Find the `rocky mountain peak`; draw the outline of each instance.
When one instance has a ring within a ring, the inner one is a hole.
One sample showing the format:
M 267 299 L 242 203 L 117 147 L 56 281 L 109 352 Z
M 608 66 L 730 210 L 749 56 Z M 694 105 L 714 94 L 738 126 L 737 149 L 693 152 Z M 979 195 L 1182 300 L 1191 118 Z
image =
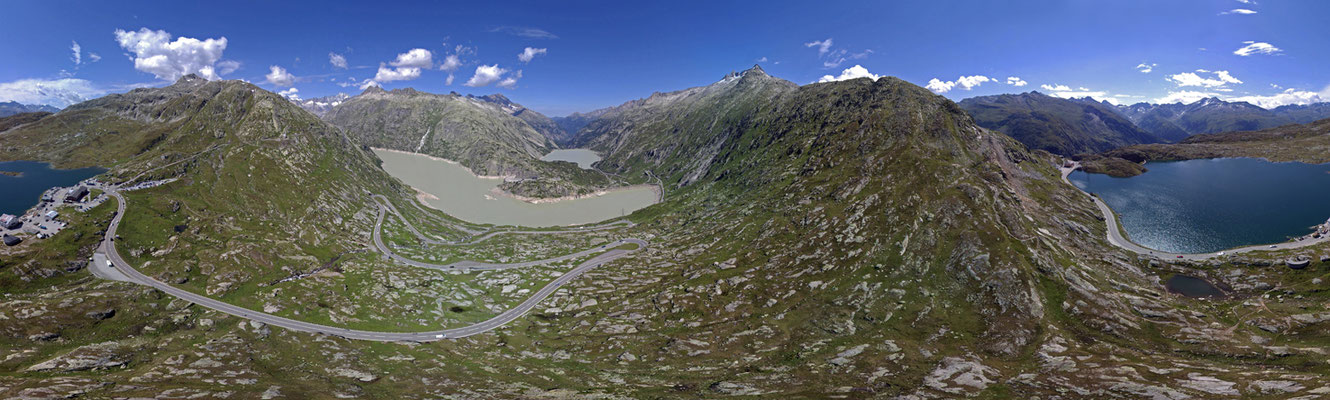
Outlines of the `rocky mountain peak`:
M 381 94 L 388 92 L 379 86 L 370 86 L 363 91 L 361 95 L 372 94 Z

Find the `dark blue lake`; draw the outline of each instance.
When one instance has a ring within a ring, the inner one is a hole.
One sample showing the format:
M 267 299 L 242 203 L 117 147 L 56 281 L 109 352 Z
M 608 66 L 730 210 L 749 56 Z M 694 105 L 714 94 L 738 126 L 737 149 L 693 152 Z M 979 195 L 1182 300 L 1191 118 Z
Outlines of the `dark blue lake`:
M 1119 216 L 1131 240 L 1146 247 L 1169 252 L 1190 253 L 1213 252 L 1240 246 L 1281 242 L 1313 232 L 1312 227 L 1330 218 L 1330 164 L 1276 163 L 1250 157 L 1169 162 L 1152 162 L 1146 165 L 1149 171 L 1136 177 L 1119 178 L 1076 171 L 1068 177 L 1071 182 L 1085 191 L 1099 195 Z
M 99 174 L 106 170 L 99 168 L 88 168 L 64 170 L 51 168 L 47 163 L 27 161 L 11 161 L 9 162 L 0 162 L 0 171 L 21 173 L 21 176 L 0 175 L 0 209 L 0 213 L 19 215 L 37 204 L 42 193 L 47 189 L 58 186 L 71 186 L 83 180 Z

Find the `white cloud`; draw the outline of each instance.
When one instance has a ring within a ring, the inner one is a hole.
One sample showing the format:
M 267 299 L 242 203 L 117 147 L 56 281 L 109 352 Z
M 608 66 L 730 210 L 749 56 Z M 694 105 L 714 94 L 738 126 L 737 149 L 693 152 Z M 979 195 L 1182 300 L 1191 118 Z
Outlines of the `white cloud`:
M 370 87 L 382 87 L 377 81 L 370 79 L 358 84 L 358 89 L 363 90 L 367 89 Z
M 860 78 L 869 78 L 873 80 L 879 79 L 880 75 L 873 74 L 859 64 L 843 70 L 839 76 L 825 75 L 817 81 L 820 83 L 825 82 L 841 81 Z
M 508 70 L 500 67 L 496 64 L 491 66 L 483 65 L 477 66 L 475 73 L 464 85 L 471 87 L 483 87 L 500 80 Z
M 1134 68 L 1143 73 L 1148 73 L 1152 72 L 1153 68 L 1158 65 L 1155 63 L 1140 63 Z
M 1246 46 L 1240 48 L 1234 51 L 1233 54 L 1241 56 L 1248 56 L 1256 54 L 1265 54 L 1270 55 L 1279 53 L 1283 50 L 1265 42 L 1245 41 Z
M 89 55 L 90 62 L 94 63 L 100 61 L 101 57 L 101 56 L 96 53 L 91 53 L 91 52 L 87 55 Z
M 453 82 L 455 78 L 454 74 L 450 73 L 449 73 L 445 81 L 445 86 L 450 86 Z
M 1026 86 L 1029 83 L 1018 77 L 1012 76 L 1006 79 L 1006 83 L 1013 86 L 1020 87 Z
M 1168 95 L 1154 100 L 1155 103 L 1168 104 L 1180 102 L 1186 104 L 1192 103 L 1206 98 L 1219 96 L 1219 93 L 1184 90 L 1183 91 L 1169 92 Z
M 265 76 L 268 83 L 283 87 L 291 87 L 295 83 L 296 77 L 288 72 L 287 70 L 279 66 L 274 65 L 270 67 L 270 73 Z
M 515 88 L 518 79 L 522 78 L 522 71 L 518 70 L 513 74 L 499 82 L 496 86 L 504 88 L 511 89 Z
M 163 80 L 175 80 L 182 76 L 194 73 L 211 80 L 221 78 L 214 70 L 214 65 L 221 57 L 227 45 L 226 37 L 201 40 L 185 37 L 179 37 L 172 41 L 172 36 L 165 31 L 142 28 L 137 31 L 126 31 L 117 29 L 114 33 L 117 41 L 121 47 L 133 54 L 132 59 L 137 70 L 148 72 Z
M 1319 92 L 1315 92 L 1290 88 L 1276 94 L 1265 96 L 1252 95 L 1233 97 L 1225 99 L 1229 101 L 1244 101 L 1268 109 L 1285 105 L 1298 104 L 1308 104 L 1322 102 L 1330 102 L 1330 86 Z
M 347 60 L 343 55 L 333 52 L 329 52 L 329 60 L 330 64 L 337 68 L 345 69 L 348 68 Z
M 807 47 L 818 47 L 819 52 L 819 56 L 824 55 L 828 52 L 833 43 L 831 38 L 820 41 L 816 41 L 810 42 L 803 44 Z
M 82 63 L 81 47 L 76 41 L 72 41 L 70 49 L 73 53 L 72 60 L 76 66 Z
M 1230 75 L 1228 71 L 1224 70 L 1216 71 L 1210 71 L 1198 68 L 1197 72 L 1207 74 L 1212 73 L 1214 77 L 1210 78 L 1203 77 L 1196 73 L 1188 72 L 1171 75 L 1165 79 L 1172 82 L 1180 87 L 1195 86 L 1209 88 L 1216 88 L 1223 87 L 1231 83 L 1238 84 L 1242 84 L 1242 81 Z
M 1253 10 L 1247 9 L 1237 8 L 1239 9 L 1233 9 L 1228 11 L 1222 12 L 1218 15 L 1227 15 L 1231 14 L 1242 15 L 1248 15 L 1257 14 L 1257 12 Z
M 527 47 L 526 49 L 522 50 L 522 53 L 517 55 L 517 59 L 523 62 L 531 62 L 531 59 L 536 58 L 537 55 L 545 54 L 545 49 L 539 49 L 531 47 Z
M 1077 88 L 1080 90 L 1072 91 L 1062 91 L 1050 93 L 1053 96 L 1067 99 L 1082 98 L 1088 97 L 1098 101 L 1105 101 L 1111 104 L 1116 105 L 1120 104 L 1118 99 L 1104 91 L 1092 91 L 1086 88 Z
M 765 57 L 762 57 L 755 61 L 758 63 L 763 63 L 768 61 L 768 58 L 764 56 Z
M 974 87 L 986 82 L 997 82 L 989 77 L 978 75 L 973 76 L 961 76 L 955 81 L 942 81 L 936 78 L 931 79 L 925 87 L 936 93 L 945 93 L 955 88 L 959 88 L 963 90 L 970 90 Z
M 431 68 L 433 64 L 432 61 L 432 53 L 428 50 L 420 48 L 414 48 L 405 53 L 399 54 L 395 60 L 389 63 L 393 66 L 401 68 Z
M 288 89 L 284 90 L 278 92 L 278 94 L 289 99 L 293 101 L 298 101 L 302 100 L 298 94 L 298 89 L 293 87 Z
M 461 66 L 461 62 L 459 57 L 456 53 L 452 55 L 448 55 L 445 60 L 440 67 L 440 70 L 451 72 L 455 71 Z
M 1068 86 L 1059 84 L 1055 84 L 1051 85 L 1047 84 L 1044 84 L 1040 87 L 1049 91 L 1072 91 L 1073 89 Z
M 218 75 L 226 75 L 231 73 L 237 70 L 241 67 L 241 63 L 237 61 L 231 60 L 223 60 L 216 63 L 216 71 Z
M 542 29 L 530 27 L 500 26 L 490 30 L 490 32 L 498 32 L 523 37 L 543 39 L 555 39 L 559 38 L 555 35 Z
M 377 82 L 386 82 L 406 80 L 413 80 L 417 78 L 421 75 L 421 69 L 405 67 L 389 68 L 385 64 L 381 63 L 373 80 Z
M 26 104 L 46 104 L 61 108 L 106 94 L 107 90 L 96 87 L 90 81 L 72 78 L 54 80 L 26 79 L 9 82 L 0 83 L 0 101 L 14 101 Z
M 433 67 L 432 52 L 421 48 L 416 48 L 404 53 L 398 54 L 395 60 L 388 63 L 381 63 L 374 78 L 361 85 L 362 90 L 370 86 L 376 86 L 382 83 L 395 81 L 412 80 L 419 78 L 422 70 Z M 368 84 L 372 81 L 373 85 Z

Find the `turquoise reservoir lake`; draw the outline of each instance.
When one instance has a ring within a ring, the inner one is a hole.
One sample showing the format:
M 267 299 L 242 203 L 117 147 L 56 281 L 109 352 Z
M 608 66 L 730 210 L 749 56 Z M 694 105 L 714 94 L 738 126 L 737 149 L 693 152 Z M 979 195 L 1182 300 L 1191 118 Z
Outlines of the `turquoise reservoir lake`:
M 71 186 L 83 180 L 98 175 L 106 170 L 99 168 L 88 168 L 64 170 L 51 168 L 47 163 L 28 161 L 11 161 L 9 162 L 0 162 L 0 171 L 21 173 L 19 176 L 0 175 L 0 187 L 4 188 L 0 193 L 0 213 L 20 215 L 38 203 L 42 192 L 52 187 L 63 186 Z
M 1241 246 L 1282 242 L 1312 232 L 1312 227 L 1330 218 L 1330 164 L 1276 163 L 1250 157 L 1166 162 L 1153 162 L 1146 165 L 1149 171 L 1136 177 L 1119 178 L 1076 171 L 1067 178 L 1082 190 L 1096 194 L 1118 214 L 1129 238 L 1140 245 L 1162 251 L 1182 253 L 1213 252 Z

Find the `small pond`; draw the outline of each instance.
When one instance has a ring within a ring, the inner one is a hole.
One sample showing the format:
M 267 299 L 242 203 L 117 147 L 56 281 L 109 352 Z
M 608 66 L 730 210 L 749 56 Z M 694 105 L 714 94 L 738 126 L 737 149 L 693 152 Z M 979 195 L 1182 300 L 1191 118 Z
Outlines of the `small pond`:
M 1165 287 L 1170 292 L 1193 298 L 1203 298 L 1220 297 L 1224 296 L 1224 292 L 1217 287 L 1205 280 L 1200 278 L 1184 275 L 1175 275 L 1166 281 Z

